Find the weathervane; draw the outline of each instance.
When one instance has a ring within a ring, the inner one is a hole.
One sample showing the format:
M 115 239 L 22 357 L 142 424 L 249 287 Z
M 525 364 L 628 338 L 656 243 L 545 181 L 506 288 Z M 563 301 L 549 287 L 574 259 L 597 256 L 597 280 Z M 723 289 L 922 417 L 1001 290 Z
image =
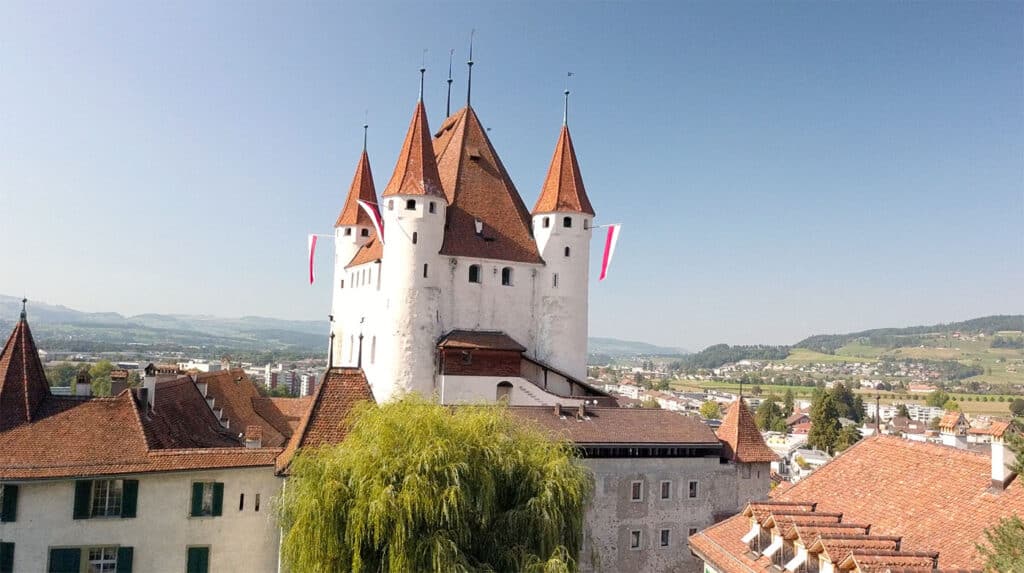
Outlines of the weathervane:
M 428 50 L 425 48 L 423 51 L 421 63 L 421 67 L 419 70 L 421 76 L 420 81 L 419 97 L 419 101 L 422 102 L 423 100 L 424 83 L 425 71 L 426 71 L 425 62 L 426 55 Z
M 469 48 L 469 57 L 467 63 L 468 68 L 467 87 L 467 108 L 471 102 L 472 68 L 474 62 L 473 61 L 473 42 L 475 34 L 475 28 L 471 32 Z
M 448 84 L 447 91 L 446 113 L 446 117 L 451 115 L 450 107 L 451 105 L 451 90 L 453 81 L 452 74 L 452 68 L 453 58 L 455 53 L 455 49 L 450 49 L 449 58 L 449 65 L 447 83 Z
M 26 314 L 26 309 L 27 297 L 23 297 L 22 301 L 22 308 L 20 316 L 20 318 L 22 321 L 26 320 L 27 312 Z
M 575 74 L 572 72 L 567 72 L 566 87 L 564 91 L 564 100 L 563 121 L 563 125 L 567 126 L 568 109 L 569 93 L 570 95 L 569 84 L 569 79 Z

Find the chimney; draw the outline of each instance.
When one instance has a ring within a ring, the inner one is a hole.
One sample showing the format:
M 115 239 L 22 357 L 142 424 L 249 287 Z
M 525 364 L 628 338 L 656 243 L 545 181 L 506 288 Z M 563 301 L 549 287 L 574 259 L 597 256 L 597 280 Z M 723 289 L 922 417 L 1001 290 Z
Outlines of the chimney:
M 262 428 L 257 425 L 246 425 L 245 436 L 244 434 L 246 448 L 260 448 L 262 439 Z
M 1015 453 L 1005 445 L 1005 433 L 1013 430 L 1006 428 L 993 433 L 991 445 L 991 489 L 995 491 L 1003 491 L 1016 475 L 1010 470 L 1010 466 L 1014 465 L 1016 458 Z
M 585 402 L 578 404 L 577 414 L 577 418 L 582 420 L 586 415 Z
M 91 395 L 91 377 L 87 369 L 83 368 L 77 375 L 73 387 L 73 395 L 88 397 Z
M 554 406 L 554 413 L 556 417 L 561 417 L 562 413 L 561 403 L 556 403 Z
M 145 370 L 145 375 L 143 379 L 143 388 L 146 390 L 147 404 L 150 409 L 155 408 L 155 400 L 157 376 L 156 370 L 151 363 Z
M 220 366 L 221 370 L 225 371 L 230 370 L 231 366 L 230 361 L 230 357 L 226 355 L 221 358 Z

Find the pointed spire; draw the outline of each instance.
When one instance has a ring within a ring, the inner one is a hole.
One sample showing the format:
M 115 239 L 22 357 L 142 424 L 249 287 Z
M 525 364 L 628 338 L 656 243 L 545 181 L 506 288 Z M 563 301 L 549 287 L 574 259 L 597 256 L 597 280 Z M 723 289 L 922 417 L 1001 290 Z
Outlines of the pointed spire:
M 21 318 L 0 353 L 0 431 L 4 431 L 24 423 L 32 422 L 36 417 L 39 405 L 50 392 L 42 364 L 27 321 L 23 302 Z
M 377 199 L 373 178 L 366 148 L 368 125 L 364 124 L 363 150 L 353 179 L 343 207 L 336 221 L 335 227 L 358 225 L 372 227 L 373 223 L 363 209 L 359 208 L 358 201 L 362 200 L 376 205 Z
M 563 124 L 549 169 L 539 197 L 532 214 L 558 212 L 573 212 L 594 215 L 594 211 L 586 193 L 570 134 L 567 125 Z M 567 103 L 568 90 L 566 90 L 566 107 Z
M 419 94 L 418 101 L 422 102 L 423 100 L 424 84 L 426 68 L 425 65 L 425 61 L 427 49 L 423 49 L 423 57 L 419 71 L 420 75 L 420 81 Z
M 742 397 L 731 405 L 717 432 L 718 438 L 723 444 L 724 449 L 723 456 L 733 461 L 742 463 L 765 462 L 775 461 L 778 457 L 765 443 L 758 429 L 753 416 Z
M 473 41 L 475 33 L 475 28 L 471 32 L 469 51 L 469 57 L 467 63 L 468 68 L 467 85 L 467 97 L 466 104 L 468 108 L 471 104 L 472 73 L 473 59 Z
M 27 301 L 27 297 L 22 299 L 22 307 L 20 315 L 20 319 L 21 321 L 25 321 L 27 317 L 26 308 Z
M 425 107 L 421 99 L 417 104 L 393 174 L 382 196 L 405 195 L 423 195 L 445 197 L 438 173 Z
M 569 96 L 570 92 L 567 88 L 564 92 L 564 99 L 563 122 L 563 126 L 567 126 L 568 108 Z
M 446 117 L 449 117 L 451 114 L 451 90 L 453 81 L 452 74 L 452 66 L 455 50 L 451 48 L 450 52 L 448 73 L 447 84 Z

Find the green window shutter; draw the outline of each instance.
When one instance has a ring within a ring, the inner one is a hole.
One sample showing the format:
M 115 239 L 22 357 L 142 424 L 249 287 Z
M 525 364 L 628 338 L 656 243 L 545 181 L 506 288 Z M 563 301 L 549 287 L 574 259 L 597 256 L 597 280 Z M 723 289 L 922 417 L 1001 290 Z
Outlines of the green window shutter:
M 133 547 L 119 547 L 117 551 L 117 556 L 116 573 L 132 573 L 133 551 Z
M 191 516 L 202 516 L 203 483 L 199 482 L 194 482 L 192 485 L 191 510 Z
M 18 486 L 14 485 L 3 485 L 0 495 L 2 498 L 2 506 L 0 506 L 0 522 L 12 522 L 16 520 L 17 508 Z
M 59 549 L 50 549 L 50 555 L 48 573 L 79 573 L 82 550 L 78 548 L 63 548 Z
M 73 515 L 73 519 L 86 519 L 90 517 L 90 502 L 92 486 L 92 481 L 76 481 L 75 484 L 74 510 Z
M 0 573 L 13 573 L 14 542 L 0 542 Z
M 218 516 L 222 515 L 223 496 L 224 490 L 224 484 L 220 482 L 214 482 L 213 499 L 213 509 L 212 513 L 214 516 Z
M 121 518 L 132 518 L 136 517 L 138 486 L 138 480 L 123 480 L 122 489 L 122 501 Z
M 209 547 L 189 547 L 187 555 L 187 573 L 208 573 L 209 565 Z

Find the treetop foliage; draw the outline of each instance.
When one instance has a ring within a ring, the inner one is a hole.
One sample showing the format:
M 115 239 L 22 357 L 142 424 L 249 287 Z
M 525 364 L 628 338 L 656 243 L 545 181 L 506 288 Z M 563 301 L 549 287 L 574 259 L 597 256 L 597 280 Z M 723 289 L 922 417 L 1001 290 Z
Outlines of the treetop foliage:
M 443 407 L 412 396 L 402 400 L 382 405 L 363 404 L 351 414 L 349 434 L 341 444 L 302 452 L 295 458 L 278 509 L 284 533 L 282 555 L 291 570 L 313 573 L 343 571 L 401 572 L 412 571 L 516 571 L 557 572 L 576 571 L 584 516 L 593 481 L 568 442 L 553 441 L 532 426 L 512 418 L 503 406 Z
M 912 337 L 934 333 L 960 331 L 965 332 L 979 332 L 987 334 L 1003 331 L 1015 331 L 1024 330 L 1024 315 L 996 315 L 952 323 L 901 328 L 884 328 L 839 335 L 814 335 L 799 342 L 794 346 L 832 354 L 838 349 L 858 339 L 867 339 L 872 346 L 892 347 L 897 346 L 917 346 L 921 339 Z

